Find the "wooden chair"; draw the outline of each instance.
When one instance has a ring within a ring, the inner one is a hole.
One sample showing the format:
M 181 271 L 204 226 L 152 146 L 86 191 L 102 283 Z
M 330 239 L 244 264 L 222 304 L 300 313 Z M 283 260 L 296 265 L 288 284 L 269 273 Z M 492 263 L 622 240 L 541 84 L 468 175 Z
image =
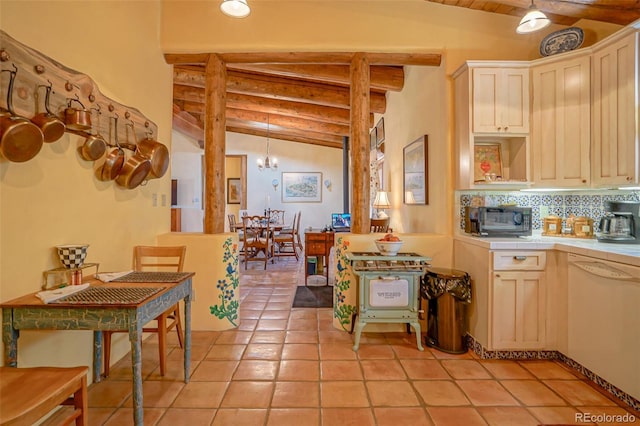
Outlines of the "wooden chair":
M 285 223 L 285 210 L 270 210 L 269 215 L 269 219 L 272 225 L 278 225 L 283 226 Z
M 236 219 L 235 214 L 228 214 L 228 219 L 230 232 L 236 232 L 237 230 L 240 226 L 240 224 L 236 222 Z
M 150 270 L 163 271 L 182 272 L 186 251 L 186 246 L 135 246 L 133 252 L 133 270 L 138 271 Z M 160 369 L 160 375 L 164 377 L 166 369 L 167 337 L 167 332 L 174 328 L 176 329 L 180 347 L 183 347 L 184 339 L 179 304 L 176 304 L 156 318 L 157 323 L 157 327 L 143 327 L 143 332 L 149 332 L 158 333 Z M 119 331 L 103 331 L 104 345 L 104 358 L 105 362 L 104 373 L 105 377 L 109 376 L 111 339 L 112 334 Z
M 297 261 L 299 260 L 298 247 L 296 240 L 296 234 L 298 233 L 299 223 L 298 218 L 301 212 L 299 212 L 294 215 L 294 220 L 293 227 L 290 232 L 288 231 L 282 231 L 278 234 L 274 236 L 274 243 L 276 250 L 275 257 L 286 256 L 295 256 Z
M 0 367 L 0 425 L 32 425 L 60 405 L 72 405 L 72 410 L 65 409 L 57 411 L 54 415 L 57 424 L 69 425 L 74 421 L 77 426 L 88 426 L 87 367 L 42 367 L 24 368 Z
M 371 221 L 371 227 L 370 232 L 381 232 L 385 233 L 388 232 L 389 226 L 389 218 L 377 219 L 379 218 L 372 218 Z
M 267 261 L 273 257 L 274 252 L 273 245 L 273 236 L 271 228 L 271 224 L 268 216 L 248 216 L 243 218 L 243 243 L 245 271 L 249 261 L 257 261 L 264 262 L 264 268 L 266 271 Z M 263 256 L 259 256 L 262 252 Z

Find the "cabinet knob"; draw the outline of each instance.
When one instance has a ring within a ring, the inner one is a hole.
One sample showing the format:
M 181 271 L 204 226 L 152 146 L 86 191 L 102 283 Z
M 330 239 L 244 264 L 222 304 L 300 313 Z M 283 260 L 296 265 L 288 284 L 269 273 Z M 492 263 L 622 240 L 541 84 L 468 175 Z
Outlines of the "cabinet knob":
M 527 258 L 527 256 L 513 256 L 513 260 L 522 261 L 526 260 Z
M 504 131 L 507 131 L 508 130 L 508 126 L 505 126 L 504 129 Z
M 497 127 L 497 129 L 499 132 L 502 128 L 503 127 Z
M 581 181 L 582 183 L 586 183 L 588 181 L 586 179 L 582 179 Z
M 499 278 L 500 276 L 500 274 L 495 274 L 495 277 Z
M 627 181 L 631 181 L 633 179 L 629 176 L 627 176 L 626 179 Z

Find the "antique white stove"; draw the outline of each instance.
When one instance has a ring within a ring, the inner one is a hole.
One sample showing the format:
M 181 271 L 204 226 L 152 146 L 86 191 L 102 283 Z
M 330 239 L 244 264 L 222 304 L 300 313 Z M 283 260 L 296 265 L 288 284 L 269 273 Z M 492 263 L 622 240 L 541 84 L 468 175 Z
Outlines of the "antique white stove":
M 358 350 L 362 330 L 369 323 L 406 323 L 415 329 L 418 350 L 422 351 L 421 336 L 421 329 L 418 319 L 420 304 L 420 280 L 431 258 L 414 253 L 399 253 L 394 256 L 387 256 L 374 252 L 347 252 L 346 257 L 351 263 L 353 272 L 358 276 L 358 312 L 352 319 L 352 332 L 355 328 L 354 352 Z

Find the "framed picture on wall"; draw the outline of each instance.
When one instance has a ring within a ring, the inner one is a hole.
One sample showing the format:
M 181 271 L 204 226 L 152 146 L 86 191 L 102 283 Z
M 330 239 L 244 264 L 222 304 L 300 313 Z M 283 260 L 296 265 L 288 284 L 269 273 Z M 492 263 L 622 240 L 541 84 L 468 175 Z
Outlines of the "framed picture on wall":
M 383 116 L 378 122 L 375 127 L 376 131 L 376 144 L 377 146 L 381 145 L 384 141 L 385 139 L 384 118 Z
M 501 145 L 498 143 L 487 143 L 485 144 L 476 144 L 474 147 L 474 181 L 485 181 L 485 174 L 495 174 L 496 177 L 502 177 Z
M 376 149 L 377 139 L 376 133 L 376 129 L 375 127 L 371 130 L 370 135 L 370 151 L 372 151 Z
M 403 149 L 403 177 L 404 181 L 403 185 L 404 199 L 404 204 L 409 204 L 428 205 L 428 136 L 424 135 L 419 138 L 408 145 Z
M 241 185 L 241 178 L 227 178 L 227 204 L 240 204 L 242 192 Z
M 288 203 L 311 202 L 322 202 L 322 172 L 282 172 L 282 203 Z

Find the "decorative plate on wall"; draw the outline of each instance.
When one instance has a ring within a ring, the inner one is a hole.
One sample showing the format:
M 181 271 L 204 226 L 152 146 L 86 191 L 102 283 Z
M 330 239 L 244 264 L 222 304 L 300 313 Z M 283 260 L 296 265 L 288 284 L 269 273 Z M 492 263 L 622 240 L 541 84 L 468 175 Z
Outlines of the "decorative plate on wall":
M 569 51 L 576 49 L 582 45 L 584 38 L 584 33 L 582 29 L 577 27 L 572 27 L 564 29 L 552 33 L 548 35 L 541 41 L 540 48 L 540 54 L 545 57 L 556 54 Z

